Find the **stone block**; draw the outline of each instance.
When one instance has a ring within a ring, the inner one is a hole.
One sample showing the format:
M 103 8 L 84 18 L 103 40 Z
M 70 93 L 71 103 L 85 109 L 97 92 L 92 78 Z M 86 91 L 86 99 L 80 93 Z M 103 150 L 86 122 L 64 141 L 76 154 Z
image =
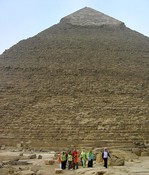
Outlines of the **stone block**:
M 31 159 L 36 159 L 37 155 L 35 154 L 31 154 L 33 155 L 29 155 L 28 158 Z
M 125 162 L 125 160 L 121 158 L 112 158 L 111 162 L 110 160 L 110 165 L 115 166 L 124 166 Z
M 21 143 L 19 143 L 15 146 L 18 148 L 22 148 L 23 146 L 23 144 Z
M 45 160 L 45 165 L 52 165 L 56 162 L 54 160 Z
M 40 169 L 41 171 L 41 166 L 37 165 L 33 165 L 35 166 L 32 166 L 30 170 L 36 172 L 37 173 Z
M 3 168 L 1 168 L 0 171 L 0 175 L 8 175 L 9 173 L 9 169 Z
M 107 171 L 97 171 L 95 175 L 104 175 L 106 172 Z
M 103 162 L 101 154 L 102 153 L 96 155 L 96 163 L 98 163 Z
M 144 151 L 142 153 L 141 151 L 141 156 L 148 156 L 148 152 Z
M 19 156 L 22 157 L 23 157 L 23 153 L 20 153 Z
M 26 171 L 21 171 L 21 174 L 19 175 L 35 175 L 35 172 L 28 170 Z
M 61 169 L 55 169 L 55 174 L 59 174 L 63 173 L 63 170 Z
M 1 150 L 5 150 L 6 146 L 4 145 L 2 145 L 1 148 Z
M 42 155 L 38 155 L 38 159 L 42 159 Z
M 1 162 L 0 164 L 0 168 L 3 168 L 3 166 Z
M 137 156 L 141 156 L 141 150 L 138 148 L 133 148 L 132 151 L 132 153 L 136 154 Z

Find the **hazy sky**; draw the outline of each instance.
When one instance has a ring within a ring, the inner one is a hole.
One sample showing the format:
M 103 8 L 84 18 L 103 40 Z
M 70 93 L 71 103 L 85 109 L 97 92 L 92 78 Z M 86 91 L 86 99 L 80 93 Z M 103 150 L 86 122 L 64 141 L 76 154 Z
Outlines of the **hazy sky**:
M 5 49 L 9 49 L 12 46 L 20 41 L 20 40 L 29 38 L 59 22 L 61 18 L 66 16 L 86 6 L 94 9 L 103 13 L 119 20 L 125 23 L 125 25 L 133 30 L 137 31 L 149 37 L 149 0 L 0 0 L 0 55 Z

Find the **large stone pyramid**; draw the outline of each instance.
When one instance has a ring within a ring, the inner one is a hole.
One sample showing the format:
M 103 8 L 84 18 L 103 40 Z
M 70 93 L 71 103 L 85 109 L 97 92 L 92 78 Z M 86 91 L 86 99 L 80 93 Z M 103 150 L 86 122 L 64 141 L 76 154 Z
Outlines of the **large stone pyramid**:
M 13 145 L 21 141 L 28 143 L 33 147 L 43 148 L 44 147 L 68 147 L 71 145 L 80 146 L 111 146 L 134 147 L 138 145 L 147 144 L 149 141 L 149 47 L 149 38 L 141 34 L 126 27 L 124 23 L 90 8 L 85 8 L 65 17 L 57 24 L 45 30 L 33 37 L 21 41 L 0 55 L 0 144 Z

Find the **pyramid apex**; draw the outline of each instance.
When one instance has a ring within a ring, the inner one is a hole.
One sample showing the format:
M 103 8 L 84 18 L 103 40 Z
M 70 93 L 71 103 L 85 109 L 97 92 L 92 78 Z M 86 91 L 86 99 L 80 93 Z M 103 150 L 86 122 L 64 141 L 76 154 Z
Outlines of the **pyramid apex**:
M 85 7 L 81 9 L 63 18 L 62 18 L 60 22 L 63 23 L 69 23 L 73 25 L 86 26 L 97 26 L 110 25 L 119 26 L 123 24 L 124 24 L 124 23 L 107 15 L 105 15 L 105 14 L 95 10 L 89 7 Z

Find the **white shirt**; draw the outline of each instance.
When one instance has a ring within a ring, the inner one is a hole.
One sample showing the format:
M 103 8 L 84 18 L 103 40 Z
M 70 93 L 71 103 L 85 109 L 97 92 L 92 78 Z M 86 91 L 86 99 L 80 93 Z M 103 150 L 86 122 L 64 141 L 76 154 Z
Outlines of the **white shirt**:
M 105 151 L 103 153 L 103 158 L 108 158 L 108 153 L 109 152 Z

